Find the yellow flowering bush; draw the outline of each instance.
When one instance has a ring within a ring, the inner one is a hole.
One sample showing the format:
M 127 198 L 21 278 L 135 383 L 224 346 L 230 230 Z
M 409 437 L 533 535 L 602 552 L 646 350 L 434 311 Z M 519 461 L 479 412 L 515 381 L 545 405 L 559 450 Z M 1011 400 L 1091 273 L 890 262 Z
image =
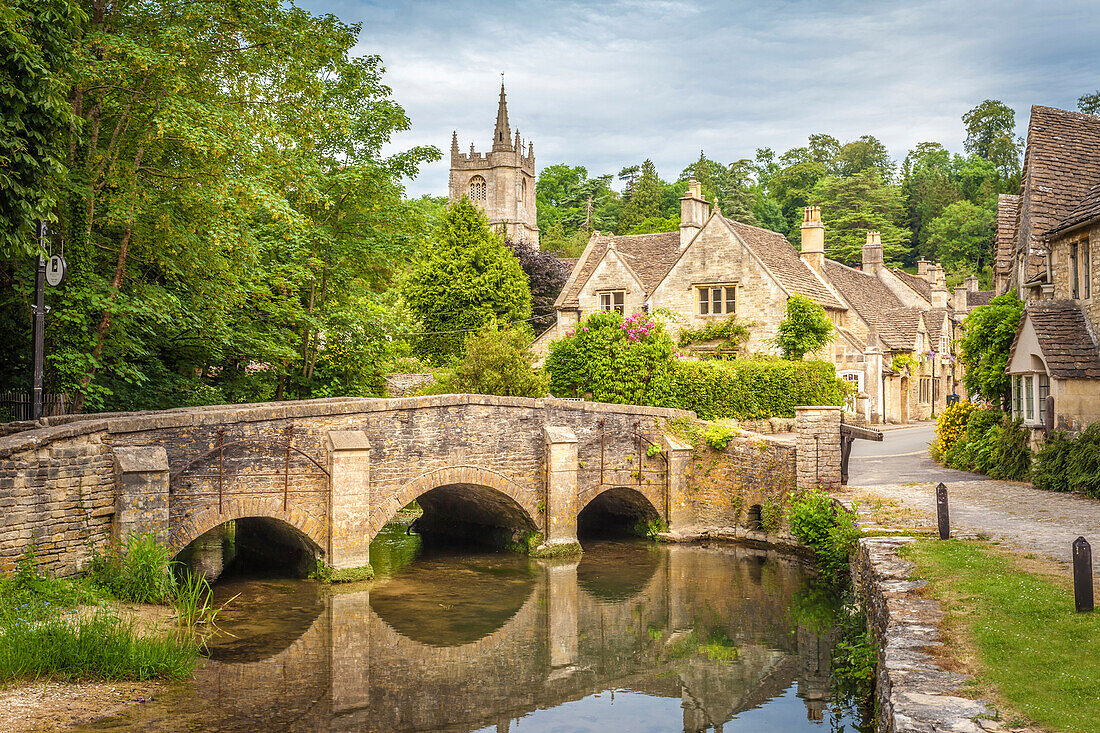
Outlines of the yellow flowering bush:
M 970 416 L 978 406 L 968 400 L 963 400 L 949 406 L 943 410 L 937 420 L 936 431 L 936 438 L 932 445 L 932 458 L 938 461 L 942 461 L 947 452 L 961 439 L 965 438 L 967 424 Z

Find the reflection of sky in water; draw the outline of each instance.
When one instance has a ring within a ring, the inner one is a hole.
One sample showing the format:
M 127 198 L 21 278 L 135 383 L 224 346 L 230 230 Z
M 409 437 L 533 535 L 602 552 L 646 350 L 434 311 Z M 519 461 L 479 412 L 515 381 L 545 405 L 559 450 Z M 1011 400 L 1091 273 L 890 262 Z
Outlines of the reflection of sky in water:
M 606 691 L 552 708 L 538 710 L 512 722 L 509 729 L 523 733 L 607 733 L 611 731 L 629 731 L 633 733 L 660 733 L 683 730 L 683 713 L 679 699 L 618 690 L 613 693 Z M 791 685 L 783 694 L 773 699 L 772 704 L 745 711 L 723 725 L 723 732 L 784 733 L 825 730 L 824 724 L 807 721 L 804 708 L 796 695 L 797 685 Z M 488 726 L 475 733 L 496 733 L 496 726 Z

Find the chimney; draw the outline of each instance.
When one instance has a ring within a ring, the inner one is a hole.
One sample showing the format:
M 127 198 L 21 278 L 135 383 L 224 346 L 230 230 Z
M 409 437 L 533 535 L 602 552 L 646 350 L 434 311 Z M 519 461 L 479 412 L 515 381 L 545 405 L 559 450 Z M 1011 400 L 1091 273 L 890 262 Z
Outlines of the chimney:
M 966 313 L 968 310 L 968 290 L 965 285 L 960 285 L 955 287 L 952 296 L 952 307 L 959 313 Z
M 932 274 L 934 279 L 932 284 L 942 287 L 946 287 L 946 282 L 944 269 L 942 263 L 936 262 L 933 267 Z
M 921 257 L 917 264 L 917 272 L 918 276 L 922 278 L 927 279 L 929 268 L 930 262 Z
M 979 288 L 979 278 L 975 275 L 970 275 L 965 278 L 964 282 L 966 290 L 972 292 L 977 292 Z
M 810 206 L 804 208 L 804 219 L 801 225 L 801 251 L 800 256 L 807 265 L 819 272 L 823 269 L 824 256 L 824 228 L 821 218 L 820 206 Z
M 701 191 L 701 184 L 694 178 L 690 178 L 686 195 L 680 198 L 681 206 L 680 237 L 680 248 L 684 249 L 705 223 L 710 213 L 710 208 Z
M 932 308 L 935 309 L 946 309 L 948 298 L 948 290 L 941 284 L 937 282 L 932 284 L 931 290 Z
M 871 274 L 876 274 L 878 268 L 883 265 L 883 251 L 879 232 L 875 231 L 868 231 L 866 242 L 862 249 L 862 271 Z

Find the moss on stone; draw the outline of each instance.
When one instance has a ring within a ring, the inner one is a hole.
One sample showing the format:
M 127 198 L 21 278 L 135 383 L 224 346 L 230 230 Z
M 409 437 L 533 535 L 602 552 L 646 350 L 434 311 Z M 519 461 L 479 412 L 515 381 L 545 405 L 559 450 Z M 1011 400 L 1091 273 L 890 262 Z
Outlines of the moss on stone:
M 580 555 L 584 552 L 579 542 L 572 542 L 549 545 L 541 545 L 530 552 L 530 557 L 541 558 L 571 557 Z

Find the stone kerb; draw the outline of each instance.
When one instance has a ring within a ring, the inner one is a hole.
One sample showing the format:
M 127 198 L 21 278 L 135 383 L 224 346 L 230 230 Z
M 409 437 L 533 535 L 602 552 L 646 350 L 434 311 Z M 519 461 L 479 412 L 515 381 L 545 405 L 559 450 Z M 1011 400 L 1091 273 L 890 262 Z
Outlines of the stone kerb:
M 841 449 L 840 440 L 841 408 L 837 406 L 797 406 L 796 410 L 796 487 L 801 490 L 819 487 L 827 489 L 839 488 L 841 482 Z

